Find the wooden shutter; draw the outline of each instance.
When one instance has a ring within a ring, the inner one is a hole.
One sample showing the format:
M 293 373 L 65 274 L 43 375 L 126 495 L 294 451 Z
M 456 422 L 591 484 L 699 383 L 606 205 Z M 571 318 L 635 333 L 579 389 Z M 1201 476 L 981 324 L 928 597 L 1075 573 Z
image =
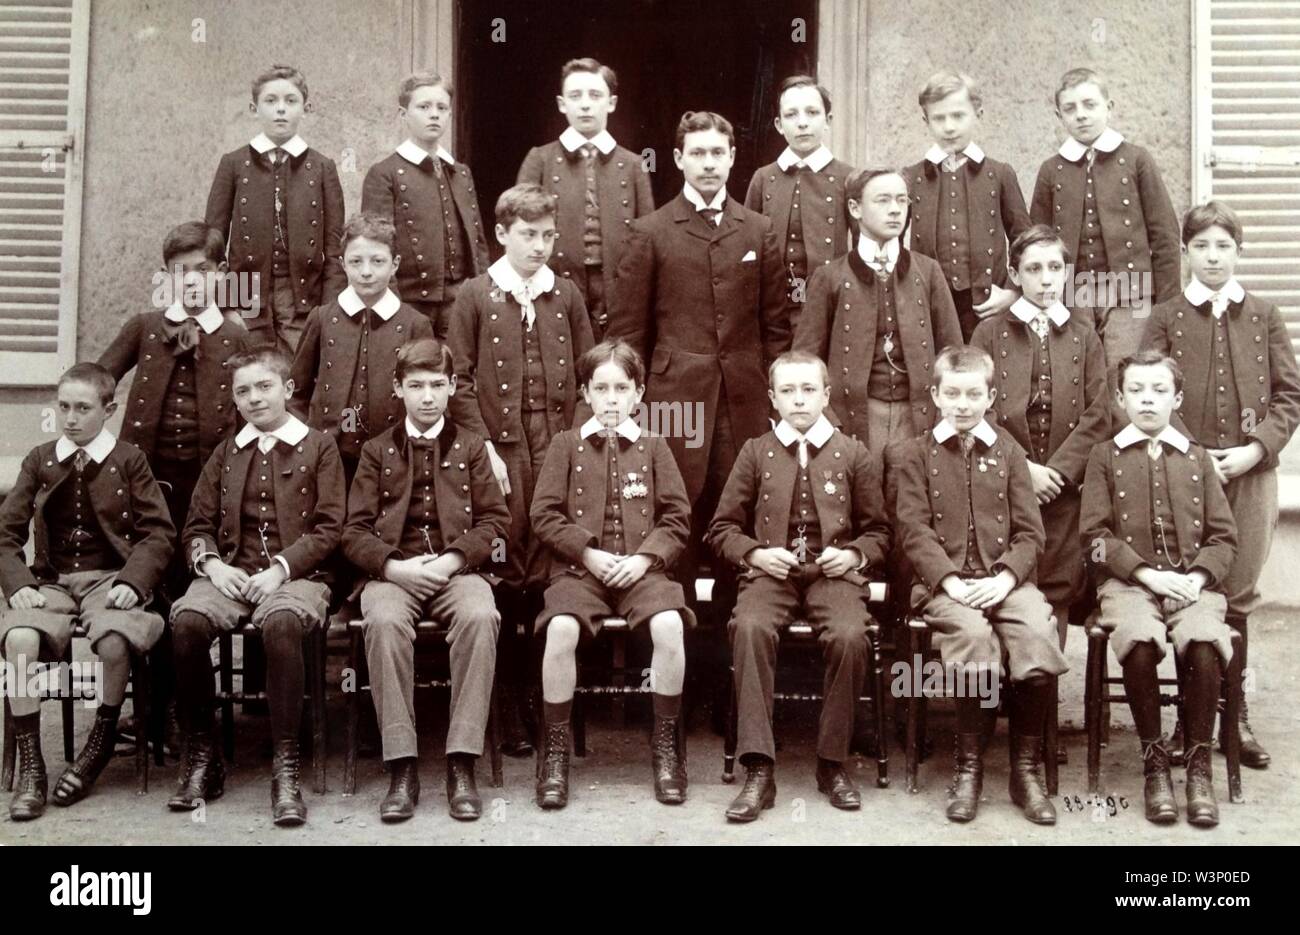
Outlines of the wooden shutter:
M 0 0 L 0 386 L 53 385 L 60 373 L 75 361 L 85 97 L 88 51 L 89 0 Z
M 1248 289 L 1282 308 L 1295 344 L 1300 351 L 1300 5 L 1292 0 L 1195 0 L 1197 162 L 1195 199 L 1200 202 L 1213 198 L 1225 201 L 1239 213 L 1247 237 L 1237 276 Z

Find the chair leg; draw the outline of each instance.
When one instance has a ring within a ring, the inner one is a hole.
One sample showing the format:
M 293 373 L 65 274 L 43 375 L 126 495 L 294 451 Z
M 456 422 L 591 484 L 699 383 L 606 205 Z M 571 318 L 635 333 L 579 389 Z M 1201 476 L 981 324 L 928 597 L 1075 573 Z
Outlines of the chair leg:
M 571 708 L 571 718 L 573 733 L 575 755 L 579 757 L 587 756 L 586 742 L 584 693 L 580 691 L 575 691 Z
M 494 680 L 493 688 L 490 697 L 489 715 L 487 726 L 487 742 L 491 772 L 491 785 L 495 788 L 503 788 L 503 760 L 501 750 L 500 731 L 499 727 L 500 721 L 499 702 L 497 692 L 497 687 Z
M 1048 796 L 1057 795 L 1059 780 L 1059 765 L 1057 753 L 1059 738 L 1059 700 L 1058 695 L 1059 679 L 1053 676 L 1050 704 L 1047 714 L 1043 737 L 1045 777 Z
M 886 788 L 891 784 L 888 773 L 889 759 L 885 712 L 886 686 L 883 664 L 881 631 L 879 625 L 873 623 L 868 629 L 868 643 L 871 655 L 870 662 L 873 679 L 872 685 L 877 751 L 877 787 Z
M 151 684 L 148 654 L 131 652 L 131 694 L 134 718 L 136 722 L 135 737 L 135 767 L 137 783 L 137 794 L 144 795 L 148 794 L 149 774 L 149 748 Z
M 908 697 L 906 723 L 906 786 L 909 793 L 918 793 L 920 726 L 921 711 L 925 703 L 924 695 L 913 695 Z M 910 663 L 915 665 L 917 660 L 921 658 L 921 648 L 922 638 L 916 630 L 908 627 L 908 640 Z
M 611 634 L 611 684 L 614 688 L 612 710 L 616 726 L 622 728 L 626 726 L 626 697 L 624 691 L 626 684 L 626 665 L 627 647 L 626 633 L 621 631 Z
M 1087 736 L 1087 788 L 1090 795 L 1098 794 L 1100 785 L 1100 753 L 1102 741 L 1102 725 L 1103 709 L 1101 698 L 1104 688 L 1104 655 L 1107 651 L 1108 641 L 1106 635 L 1089 628 L 1087 658 L 1085 674 L 1085 716 Z
M 1101 677 L 1100 691 L 1098 696 L 1100 705 L 1100 742 L 1102 746 L 1108 746 L 1110 741 L 1111 703 L 1105 696 L 1109 693 L 1108 683 L 1110 676 L 1110 661 L 1108 652 L 1102 652 L 1100 657 Z M 1108 636 L 1107 640 L 1102 649 L 1108 649 Z
M 1234 639 L 1234 652 L 1232 661 L 1227 668 L 1224 683 L 1224 705 L 1220 719 L 1220 729 L 1224 736 L 1224 747 L 1227 764 L 1229 799 L 1234 805 L 1245 802 L 1242 786 L 1241 774 L 1239 717 L 1243 698 L 1243 671 L 1240 646 Z
M 734 675 L 734 669 L 728 668 L 728 675 L 730 682 L 730 689 L 725 696 L 727 700 L 726 705 L 724 743 L 724 763 L 722 777 L 722 781 L 729 784 L 735 782 L 735 771 L 736 753 L 738 742 L 738 701 L 735 690 Z
M 233 691 L 233 634 L 223 633 L 218 636 L 219 650 L 219 675 L 221 689 L 224 697 L 220 704 L 222 721 L 222 731 L 223 753 L 228 762 L 234 763 L 234 737 L 233 702 L 230 696 Z
M 0 788 L 7 792 L 12 791 L 15 771 L 16 752 L 15 728 L 7 692 L 3 698 L 3 761 L 0 767 Z
M 63 655 L 64 666 L 59 676 L 60 682 L 60 702 L 62 721 L 62 729 L 64 753 L 66 762 L 72 762 L 75 756 L 74 736 L 75 700 L 72 696 L 71 671 L 72 657 L 72 646 L 70 641 Z
M 344 772 L 343 777 L 343 795 L 348 796 L 355 794 L 356 782 L 356 764 L 358 749 L 358 730 L 360 697 L 362 693 L 362 686 L 360 676 L 360 655 L 363 650 L 362 641 L 362 631 L 358 628 L 350 628 L 348 666 L 353 675 L 354 683 L 351 691 L 345 692 L 347 713 L 346 724 Z
M 313 791 L 318 794 L 325 794 L 327 790 L 328 735 L 326 699 L 326 627 L 322 625 L 313 628 L 308 637 L 309 663 L 312 680 L 310 684 L 313 731 L 312 735 Z

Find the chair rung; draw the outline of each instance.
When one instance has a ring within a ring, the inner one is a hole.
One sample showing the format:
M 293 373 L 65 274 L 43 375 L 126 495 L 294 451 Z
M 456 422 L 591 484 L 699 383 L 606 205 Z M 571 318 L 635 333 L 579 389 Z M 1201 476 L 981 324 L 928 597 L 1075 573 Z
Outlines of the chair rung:
M 613 686 L 595 685 L 593 686 L 578 686 L 574 691 L 582 694 L 605 695 L 648 694 L 652 691 L 639 685 L 631 686 Z
M 630 629 L 628 621 L 624 617 L 610 616 L 601 619 L 601 631 L 618 632 L 625 632 Z
M 235 703 L 245 703 L 255 701 L 267 701 L 268 697 L 267 693 L 263 691 L 255 692 L 227 692 L 218 690 L 215 694 L 216 701 L 229 701 Z

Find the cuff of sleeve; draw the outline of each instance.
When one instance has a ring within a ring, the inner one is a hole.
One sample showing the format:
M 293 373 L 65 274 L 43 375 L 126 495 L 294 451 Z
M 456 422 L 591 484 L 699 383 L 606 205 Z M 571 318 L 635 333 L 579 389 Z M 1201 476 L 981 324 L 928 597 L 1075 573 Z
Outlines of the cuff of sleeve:
M 278 562 L 284 570 L 286 582 L 292 578 L 292 573 L 289 565 L 286 559 L 281 554 L 274 557 L 273 561 Z
M 196 575 L 208 577 L 204 569 L 206 563 L 209 558 L 220 558 L 219 554 L 215 552 L 201 552 L 195 559 L 193 565 Z

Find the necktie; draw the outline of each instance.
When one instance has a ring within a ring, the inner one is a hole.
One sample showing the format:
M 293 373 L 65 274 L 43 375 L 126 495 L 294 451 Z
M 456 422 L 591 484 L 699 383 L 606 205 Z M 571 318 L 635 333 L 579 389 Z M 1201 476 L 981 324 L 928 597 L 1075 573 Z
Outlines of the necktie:
M 510 292 L 521 307 L 521 320 L 525 323 L 527 331 L 532 332 L 536 316 L 533 301 L 535 297 L 533 280 L 522 281 L 519 286 Z
M 163 327 L 165 343 L 173 344 L 173 353 L 176 357 L 196 347 L 199 342 L 199 327 L 197 322 L 193 317 L 187 316 L 185 320 L 180 322 L 174 322 L 164 319 Z
M 277 444 L 277 439 L 274 435 L 268 434 L 264 434 L 259 437 L 257 446 L 260 452 L 265 453 L 269 452 Z
M 1096 152 L 1095 148 L 1090 146 L 1086 149 L 1085 156 L 1086 163 L 1090 167 L 1093 165 L 1096 157 Z
M 1211 295 L 1210 300 L 1211 312 L 1216 319 L 1221 318 L 1230 303 L 1228 297 L 1221 292 L 1216 292 Z
M 806 437 L 801 437 L 798 441 L 798 459 L 801 468 L 807 468 L 809 457 L 808 448 L 808 443 Z
M 959 437 L 964 454 L 969 454 L 973 448 L 976 440 L 974 436 L 968 432 L 966 433 L 960 433 Z
M 584 144 L 580 149 L 583 158 L 588 162 L 594 161 L 597 151 L 597 147 L 593 144 Z
M 721 213 L 721 209 L 707 207 L 699 209 L 699 212 L 710 226 L 716 226 L 718 217 Z
M 1158 460 L 1162 454 L 1162 444 L 1159 439 L 1152 438 L 1147 442 L 1148 454 L 1151 460 Z
M 429 156 L 428 159 L 430 167 L 436 177 L 441 178 L 443 174 L 443 170 L 442 159 L 435 154 Z
M 73 464 L 76 471 L 79 475 L 83 472 L 87 463 L 88 455 L 84 448 L 78 447 L 74 453 Z
M 963 166 L 966 162 L 968 158 L 963 154 L 960 153 L 947 156 L 943 161 L 942 166 L 943 170 L 947 172 L 955 172 Z
M 1046 342 L 1048 337 L 1049 329 L 1049 318 L 1046 311 L 1040 310 L 1030 324 L 1032 329 L 1038 336 L 1041 342 Z

